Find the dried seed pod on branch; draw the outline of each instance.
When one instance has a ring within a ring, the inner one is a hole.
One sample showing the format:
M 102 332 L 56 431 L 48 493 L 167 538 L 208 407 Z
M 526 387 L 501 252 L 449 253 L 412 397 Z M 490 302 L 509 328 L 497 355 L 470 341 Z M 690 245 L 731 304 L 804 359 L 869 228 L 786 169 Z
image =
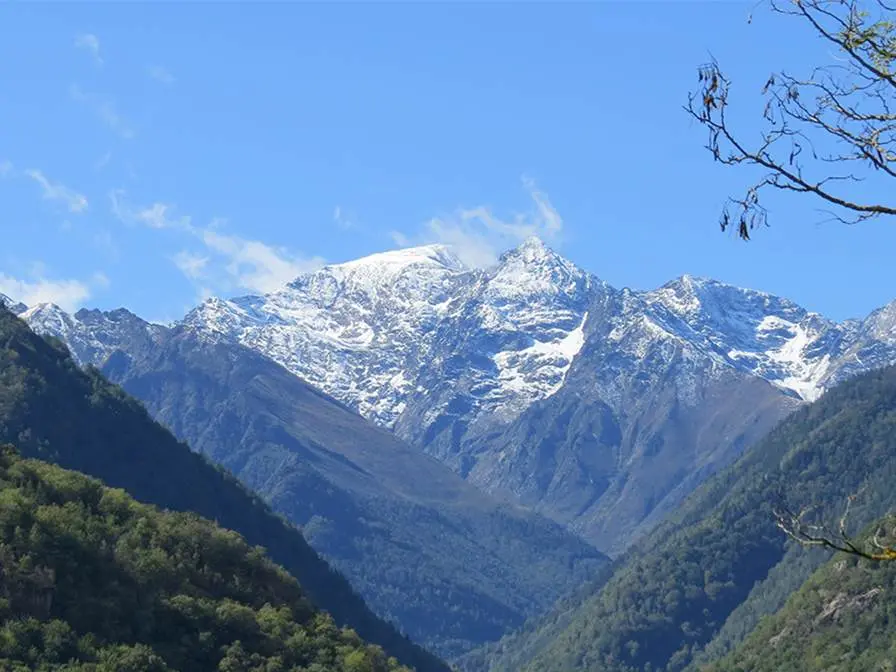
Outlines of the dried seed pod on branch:
M 767 188 L 812 195 L 824 204 L 834 219 L 852 224 L 876 217 L 896 215 L 896 8 L 881 0 L 771 0 L 772 11 L 802 19 L 815 34 L 836 47 L 838 53 L 831 64 L 816 67 L 804 78 L 781 72 L 771 75 L 762 90 L 766 100 L 759 137 L 752 143 L 733 127 L 728 118 L 731 84 L 715 60 L 698 67 L 698 90 L 690 94 L 685 110 L 708 130 L 707 148 L 717 162 L 727 165 L 750 165 L 763 169 L 763 175 L 739 198 L 729 198 L 720 219 L 722 230 L 734 227 L 741 238 L 748 240 L 755 227 L 768 224 L 768 215 L 759 198 Z M 859 184 L 873 177 L 873 187 Z

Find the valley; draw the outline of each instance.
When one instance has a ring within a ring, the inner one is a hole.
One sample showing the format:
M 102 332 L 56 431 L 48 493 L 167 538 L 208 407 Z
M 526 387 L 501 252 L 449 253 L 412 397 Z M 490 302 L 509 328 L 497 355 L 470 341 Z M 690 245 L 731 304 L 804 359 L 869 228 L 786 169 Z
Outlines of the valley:
M 544 670 L 537 649 L 509 655 L 520 635 L 495 645 L 511 631 L 542 632 L 557 600 L 583 594 L 590 584 L 598 597 L 623 576 L 641 548 L 659 546 L 679 519 L 712 520 L 713 484 L 734 470 L 744 482 L 768 432 L 841 382 L 896 361 L 896 339 L 890 305 L 857 322 L 835 323 L 778 297 L 686 276 L 649 292 L 619 291 L 566 261 L 537 239 L 529 239 L 486 270 L 467 269 L 446 248 L 426 247 L 384 253 L 310 273 L 271 295 L 207 301 L 173 326 L 154 325 L 125 310 L 67 313 L 55 306 L 5 303 L 37 332 L 63 340 L 80 366 L 92 365 L 143 402 L 154 418 L 197 451 L 228 470 L 301 529 L 312 546 L 346 576 L 375 611 L 439 655 L 478 671 L 483 656 L 512 671 L 527 661 Z M 718 640 L 700 640 L 693 659 L 725 652 L 751 627 L 729 623 L 753 598 L 739 589 L 723 600 L 733 615 L 717 621 Z M 781 558 L 801 557 L 798 548 L 784 554 L 779 540 L 741 556 L 766 568 L 773 593 Z M 759 609 L 774 610 L 781 604 L 763 597 Z M 718 571 L 744 577 L 739 566 Z M 549 641 L 564 641 L 554 624 Z M 618 571 L 601 552 L 617 557 Z M 815 566 L 802 564 L 802 578 Z
M 896 190 L 896 8 L 884 0 L 775 0 L 757 3 L 282 2 L 0 3 L 0 330 L 0 672 L 896 672 Z

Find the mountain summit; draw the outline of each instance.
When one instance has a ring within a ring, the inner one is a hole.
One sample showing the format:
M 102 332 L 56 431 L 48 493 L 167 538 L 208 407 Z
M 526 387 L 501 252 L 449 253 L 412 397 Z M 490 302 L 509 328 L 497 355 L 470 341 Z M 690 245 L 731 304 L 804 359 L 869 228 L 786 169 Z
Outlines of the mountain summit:
M 651 291 L 617 290 L 569 261 L 534 236 L 501 256 L 487 269 L 466 267 L 447 245 L 430 245 L 375 254 L 302 275 L 278 291 L 266 295 L 209 300 L 191 311 L 179 326 L 208 340 L 243 345 L 278 363 L 303 380 L 442 461 L 484 489 L 510 495 L 575 529 L 604 550 L 619 551 L 715 470 L 729 463 L 777 419 L 851 375 L 896 361 L 896 308 L 888 305 L 862 321 L 834 322 L 778 296 L 686 275 Z M 99 363 L 128 338 L 153 338 L 153 329 L 121 317 L 42 317 L 30 312 L 25 317 L 36 329 L 65 338 L 82 363 Z

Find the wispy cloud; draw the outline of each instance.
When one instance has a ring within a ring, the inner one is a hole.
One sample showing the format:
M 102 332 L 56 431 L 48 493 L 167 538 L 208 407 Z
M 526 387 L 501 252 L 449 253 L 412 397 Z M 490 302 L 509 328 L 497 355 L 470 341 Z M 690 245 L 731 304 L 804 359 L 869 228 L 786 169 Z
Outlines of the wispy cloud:
M 83 33 L 76 35 L 74 44 L 76 48 L 85 50 L 90 53 L 95 63 L 99 66 L 103 65 L 103 60 L 100 51 L 100 42 L 96 35 L 89 33 Z
M 271 246 L 259 241 L 249 240 L 236 235 L 226 235 L 211 229 L 205 229 L 200 232 L 202 241 L 208 249 L 218 254 L 223 262 L 223 268 L 230 283 L 237 288 L 256 293 L 266 293 L 276 291 L 300 275 L 321 267 L 325 261 L 319 257 L 308 258 L 294 254 L 284 248 Z
M 166 85 L 170 85 L 175 82 L 175 78 L 169 70 L 159 65 L 152 65 L 147 68 L 147 75 L 152 79 Z
M 40 170 L 34 169 L 24 170 L 24 174 L 36 182 L 41 186 L 44 199 L 59 202 L 63 204 L 69 212 L 76 213 L 81 213 L 87 210 L 88 206 L 87 197 L 60 183 L 49 180 Z
M 110 193 L 111 207 L 113 215 L 123 222 L 129 224 L 140 224 L 158 229 L 173 228 L 190 229 L 190 217 L 175 215 L 176 210 L 174 206 L 160 202 L 156 202 L 148 206 L 132 206 L 125 199 L 125 193 L 121 190 L 117 190 Z
M 7 160 L 0 160 L 0 178 L 6 177 L 12 174 L 13 170 L 13 165 L 11 161 Z
M 131 125 L 118 111 L 114 100 L 109 97 L 83 91 L 78 84 L 71 84 L 69 91 L 72 99 L 88 108 L 108 127 L 119 136 L 125 139 L 131 139 L 136 135 Z
M 204 277 L 209 263 L 209 257 L 195 254 L 183 250 L 172 256 L 172 261 L 181 272 L 188 278 L 192 280 L 196 280 Z
M 531 201 L 531 207 L 523 212 L 513 214 L 510 218 L 503 219 L 495 215 L 490 208 L 483 206 L 467 209 L 460 209 L 451 215 L 433 218 L 424 224 L 420 232 L 410 235 L 396 231 L 391 232 L 392 241 L 401 247 L 418 244 L 439 243 L 450 245 L 464 262 L 475 267 L 483 267 L 494 263 L 502 251 L 519 243 L 531 236 L 536 236 L 548 241 L 557 241 L 563 231 L 563 221 L 545 193 L 539 190 L 533 180 L 524 177 L 522 183 Z
M 276 291 L 303 273 L 319 268 L 325 261 L 319 257 L 310 257 L 226 231 L 223 220 L 213 220 L 208 226 L 196 226 L 189 216 L 177 214 L 176 206 L 159 202 L 146 206 L 135 206 L 128 204 L 121 190 L 111 193 L 112 213 L 120 220 L 129 224 L 138 223 L 153 229 L 165 229 L 186 236 L 201 247 L 199 253 L 185 249 L 170 257 L 172 262 L 186 277 L 199 286 L 204 294 L 231 292 L 239 290 L 257 293 Z
M 338 205 L 334 207 L 333 220 L 337 227 L 344 230 L 349 230 L 356 229 L 357 227 L 356 217 L 351 213 L 347 212 L 342 206 Z
M 28 306 L 33 306 L 40 303 L 53 303 L 70 312 L 79 309 L 91 295 L 94 287 L 106 288 L 110 281 L 102 274 L 95 274 L 89 282 L 73 279 L 52 279 L 46 276 L 46 267 L 40 263 L 35 263 L 28 278 L 22 279 L 0 272 L 0 292 Z

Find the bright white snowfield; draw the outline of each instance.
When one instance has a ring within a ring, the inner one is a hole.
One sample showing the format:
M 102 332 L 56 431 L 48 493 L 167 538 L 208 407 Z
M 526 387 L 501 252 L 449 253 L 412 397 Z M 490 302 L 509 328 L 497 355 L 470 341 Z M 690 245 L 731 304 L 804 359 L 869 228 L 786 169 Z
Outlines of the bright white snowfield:
M 433 422 L 445 414 L 463 415 L 471 425 L 482 417 L 506 422 L 563 387 L 571 362 L 589 343 L 589 324 L 596 320 L 614 324 L 609 340 L 628 355 L 649 351 L 652 342 L 682 343 L 716 362 L 763 378 L 800 399 L 813 400 L 843 378 L 896 361 L 896 302 L 873 313 L 865 320 L 835 323 L 776 296 L 687 275 L 649 292 L 619 292 L 561 257 L 534 237 L 503 255 L 496 265 L 487 269 L 469 269 L 446 246 L 434 245 L 380 253 L 301 276 L 277 292 L 228 300 L 210 299 L 190 312 L 180 324 L 210 337 L 237 341 L 275 360 L 293 373 L 381 425 L 393 427 L 413 400 L 417 409 L 425 397 L 432 397 L 422 422 Z M 101 364 L 121 338 L 152 337 L 157 329 L 124 311 L 80 311 L 73 316 L 46 304 L 29 308 L 0 297 L 37 330 L 64 338 L 80 361 Z M 457 399 L 444 391 L 463 377 L 465 407 L 454 410 Z M 625 306 L 618 314 L 606 315 L 609 306 Z M 621 302 L 607 301 L 608 296 L 622 297 Z
M 495 268 L 484 271 L 467 268 L 446 246 L 434 245 L 383 253 L 322 269 L 300 277 L 284 289 L 266 296 L 207 301 L 185 317 L 184 323 L 203 332 L 237 340 L 277 361 L 300 377 L 381 424 L 391 427 L 405 408 L 406 397 L 416 390 L 421 369 L 434 363 L 433 357 L 447 357 L 440 346 L 459 331 L 494 334 L 502 349 L 462 353 L 466 356 L 489 357 L 494 379 L 480 384 L 483 411 L 516 413 L 560 388 L 564 374 L 583 342 L 582 330 L 592 279 L 534 239 L 506 254 Z

